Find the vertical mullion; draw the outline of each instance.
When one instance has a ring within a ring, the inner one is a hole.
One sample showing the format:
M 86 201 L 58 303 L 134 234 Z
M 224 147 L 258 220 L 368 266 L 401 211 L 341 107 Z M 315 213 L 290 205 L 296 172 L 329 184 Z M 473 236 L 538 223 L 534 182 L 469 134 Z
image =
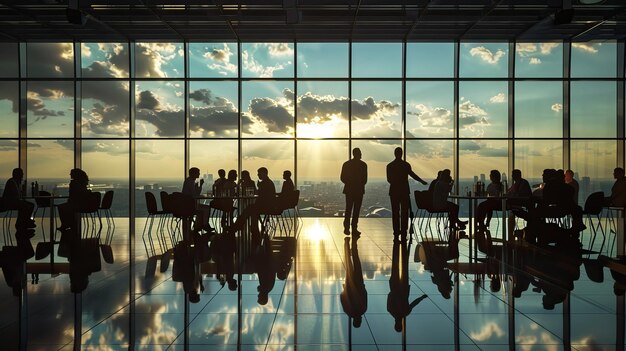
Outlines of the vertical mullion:
M 459 140 L 459 83 L 460 85 L 459 76 L 459 70 L 460 48 L 460 41 L 456 41 L 454 44 L 454 105 L 453 109 L 454 119 L 454 137 L 455 139 L 453 144 L 454 146 L 453 154 L 454 160 L 454 176 L 457 180 L 455 183 L 455 190 L 458 194 L 458 185 L 460 177 L 459 156 L 460 141 Z
M 238 81 L 238 103 L 238 136 L 237 140 L 238 144 L 238 168 L 239 174 L 241 174 L 242 168 L 242 132 L 241 134 L 242 126 L 242 83 L 241 46 L 241 42 L 238 37 L 237 42 L 237 58 L 238 62 L 237 66 L 238 76 L 237 83 Z
M 403 41 L 402 46 L 402 81 L 401 104 L 402 112 L 401 119 L 402 117 L 401 124 L 402 127 L 401 132 L 401 145 L 404 151 L 404 157 L 406 161 L 407 150 L 406 149 L 406 124 L 407 126 L 406 119 L 406 65 L 407 45 L 406 41 Z
M 617 105 L 617 120 L 616 124 L 617 130 L 617 154 L 616 167 L 624 167 L 625 161 L 624 159 L 625 155 L 625 108 L 624 104 L 625 84 L 624 80 L 625 66 L 624 58 L 625 50 L 625 40 L 620 40 L 617 44 Z
M 183 179 L 185 179 L 187 170 L 191 167 L 190 162 L 190 135 L 189 128 L 190 122 L 189 99 L 189 72 L 188 65 L 189 67 L 188 42 L 184 40 L 183 44 L 184 60 L 183 59 L 184 65 L 184 109 L 184 160 Z
M 516 42 L 512 40 L 509 44 L 508 78 L 510 78 L 508 84 L 508 157 L 507 175 L 510 176 L 515 166 L 515 82 L 515 68 Z
M 82 130 L 81 125 L 82 103 L 82 84 L 81 77 L 82 79 L 81 69 L 82 65 L 81 61 L 82 51 L 81 43 L 74 41 L 73 45 L 74 49 L 74 73 L 75 77 L 74 82 L 74 153 L 74 168 L 82 168 Z
M 562 137 L 563 145 L 563 169 L 570 169 L 570 153 L 571 121 L 570 117 L 571 105 L 570 107 L 571 99 L 571 79 L 570 81 L 571 73 L 571 42 L 564 42 L 563 47 L 563 121 L 563 133 Z
M 28 83 L 24 79 L 26 76 L 26 66 L 27 44 L 22 42 L 23 43 L 18 43 L 18 79 L 19 88 L 18 97 L 19 104 L 18 115 L 18 167 L 23 169 L 26 180 L 28 176 L 27 157 L 27 97 Z
M 348 152 L 347 159 L 351 159 L 352 141 L 352 103 L 353 99 L 352 94 L 352 83 L 353 85 L 352 76 L 352 49 L 353 43 L 351 38 L 348 45 L 349 52 L 348 55 L 348 98 L 348 127 L 349 131 L 348 140 Z
M 129 76 L 128 80 L 129 84 L 129 108 L 128 113 L 129 133 L 127 138 L 129 145 L 129 235 L 128 239 L 129 255 L 129 330 L 129 350 L 135 350 L 135 322 L 136 318 L 135 313 L 135 232 L 136 217 L 135 219 L 136 211 L 136 181 L 135 177 L 136 173 L 136 159 L 135 130 L 135 87 L 133 78 L 135 77 L 135 68 L 134 63 L 135 51 L 134 42 L 128 41 Z
M 297 132 L 298 112 L 298 108 L 297 104 L 298 100 L 298 77 L 297 70 L 298 58 L 297 47 L 297 43 L 294 39 L 293 43 L 294 47 L 294 67 L 293 71 L 294 77 L 293 85 L 294 93 L 294 99 L 293 103 L 294 109 L 294 124 L 293 122 L 294 130 L 294 137 L 293 141 L 294 145 L 294 163 L 293 165 L 294 169 L 293 176 L 296 189 L 298 185 L 298 136 Z

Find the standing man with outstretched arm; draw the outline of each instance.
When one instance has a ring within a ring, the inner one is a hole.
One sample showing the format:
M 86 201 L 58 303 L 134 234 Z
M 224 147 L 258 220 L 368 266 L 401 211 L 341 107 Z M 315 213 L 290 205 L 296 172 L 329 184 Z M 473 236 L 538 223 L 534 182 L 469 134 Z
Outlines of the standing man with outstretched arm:
M 410 164 L 402 159 L 403 153 L 402 148 L 398 147 L 394 150 L 395 159 L 388 164 L 386 169 L 387 179 L 390 185 L 389 192 L 391 203 L 393 230 L 394 237 L 401 235 L 404 240 L 406 238 L 408 226 L 410 202 L 410 192 L 408 180 L 408 176 L 410 176 L 424 185 L 428 184 L 412 171 Z
M 345 194 L 346 204 L 344 218 L 344 234 L 350 235 L 350 231 L 349 226 L 351 225 L 353 235 L 357 236 L 361 234 L 357 228 L 359 215 L 365 190 L 365 185 L 367 182 L 367 164 L 361 160 L 362 156 L 360 148 L 354 148 L 352 151 L 353 158 L 345 162 L 342 167 L 340 179 L 344 185 L 343 192 Z

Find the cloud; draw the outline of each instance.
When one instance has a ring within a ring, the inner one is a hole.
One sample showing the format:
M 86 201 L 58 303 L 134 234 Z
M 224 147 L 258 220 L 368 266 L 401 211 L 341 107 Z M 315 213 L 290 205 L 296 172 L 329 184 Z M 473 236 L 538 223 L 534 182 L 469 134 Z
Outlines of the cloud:
M 499 325 L 493 322 L 489 322 L 483 326 L 479 332 L 470 332 L 470 336 L 473 340 L 480 341 L 487 341 L 493 337 L 502 338 L 505 334 L 503 330 L 501 329 Z
M 364 99 L 360 102 L 357 100 L 353 100 L 351 104 L 352 116 L 353 118 L 362 120 L 369 119 L 376 115 L 383 116 L 393 114 L 400 108 L 400 104 L 391 102 L 386 100 L 381 100 L 377 103 L 371 96 Z
M 516 46 L 516 53 L 521 57 L 526 57 L 533 53 L 537 52 L 537 45 L 533 43 L 517 43 Z
M 246 50 L 244 50 L 241 55 L 243 69 L 251 72 L 260 77 L 264 77 L 269 78 L 273 77 L 274 72 L 285 69 L 284 65 L 280 63 L 276 63 L 275 65 L 271 66 L 265 66 L 254 59 L 253 55 Z
M 537 65 L 542 63 L 541 59 L 535 57 L 531 57 L 533 58 L 531 58 L 530 57 L 529 64 L 533 65 Z
M 228 73 L 237 73 L 237 66 L 229 61 L 233 55 L 228 44 L 224 43 L 222 48 L 212 48 L 212 50 L 205 53 L 203 57 L 214 61 L 214 63 L 208 64 L 207 67 L 218 72 L 223 75 L 228 75 Z
M 452 112 L 445 108 L 437 107 L 433 108 L 422 104 L 418 104 L 413 107 L 416 109 L 416 112 L 407 112 L 408 115 L 413 115 L 417 116 L 423 127 L 449 127 L 452 120 Z
M 508 151 L 506 147 L 502 148 L 495 148 L 487 146 L 484 142 L 479 141 L 465 140 L 461 140 L 459 143 L 459 147 L 460 151 L 462 151 L 484 157 L 508 157 Z
M 129 87 L 128 82 L 120 82 L 110 81 L 108 82 L 84 82 L 82 90 L 83 105 L 82 118 L 83 128 L 86 129 L 86 134 L 92 133 L 96 135 L 118 135 L 123 136 L 128 134 L 129 126 L 128 122 L 129 96 Z M 89 100 L 93 100 L 93 104 L 89 105 Z
M 486 63 L 494 65 L 498 63 L 499 60 L 505 56 L 505 51 L 498 49 L 494 55 L 490 50 L 483 46 L 478 46 L 470 49 L 470 56 L 477 56 Z
M 561 112 L 563 108 L 563 105 L 559 103 L 554 103 L 556 104 L 551 105 L 551 110 L 555 112 Z
M 30 77 L 70 77 L 74 76 L 73 43 L 28 43 L 27 48 L 27 59 L 30 64 L 28 73 Z
M 267 45 L 270 56 L 279 57 L 292 57 L 294 53 L 293 49 L 292 49 L 290 44 L 286 43 L 268 43 Z
M 500 103 L 504 103 L 507 101 L 506 96 L 504 93 L 499 93 L 496 95 L 491 97 L 489 101 L 494 104 Z
M 460 150 L 471 151 L 476 151 L 480 150 L 481 147 L 477 142 L 469 140 L 462 140 L 459 142 L 459 146 Z
M 547 55 L 551 54 L 552 50 L 558 47 L 559 47 L 560 44 L 558 43 L 540 43 L 539 45 L 541 54 L 546 55 Z
M 574 48 L 580 50 L 584 52 L 593 54 L 598 53 L 599 50 L 595 47 L 596 45 L 600 47 L 601 43 L 595 44 L 590 42 L 586 42 L 584 43 L 572 43 L 572 48 Z
M 466 100 L 463 96 L 461 99 L 462 102 L 459 106 L 459 126 L 462 128 L 467 128 L 471 130 L 475 129 L 479 126 L 485 126 L 490 124 L 487 118 L 488 115 L 486 111 L 481 108 L 477 105 L 473 104 L 470 100 Z
M 18 85 L 13 82 L 0 82 L 0 100 L 6 100 L 11 102 L 11 110 L 13 113 L 17 113 L 19 109 L 18 96 Z
M 53 110 L 46 107 L 47 102 L 58 100 L 70 100 L 73 94 L 73 84 L 69 82 L 59 82 L 35 84 L 31 84 L 27 93 L 27 110 L 31 112 L 32 115 L 38 117 L 30 124 L 49 118 L 47 117 L 65 116 L 65 111 L 59 110 Z M 67 92 L 72 92 L 68 96 Z
M 180 55 L 179 48 L 180 44 L 168 43 L 136 43 L 135 60 L 136 76 L 141 77 L 168 77 L 167 73 L 163 70 L 163 66 Z
M 284 105 L 280 104 L 278 101 L 271 98 L 264 97 L 262 98 L 255 98 L 250 101 L 249 108 L 250 113 L 253 117 L 253 120 L 261 121 L 269 132 L 282 133 L 288 133 L 293 127 L 293 116 Z
M 16 151 L 18 148 L 18 143 L 14 141 L 8 140 L 0 140 L 0 152 L 7 151 Z
M 331 120 L 331 116 L 336 116 L 347 121 L 348 109 L 348 97 L 336 97 L 332 95 L 317 95 L 310 92 L 307 92 L 298 98 L 298 115 L 299 121 L 310 122 L 315 120 L 317 122 L 325 122 Z M 357 104 L 360 102 L 356 101 L 354 102 Z
M 366 128 L 358 129 L 353 125 L 353 133 L 355 137 L 368 138 L 383 138 L 391 136 L 395 136 L 399 137 L 401 133 L 400 127 L 394 123 L 389 121 L 382 121 L 376 121 L 376 123 L 368 123 Z M 391 144 L 396 145 L 396 141 L 392 140 L 379 140 L 378 143 Z M 413 137 L 413 136 L 407 133 L 407 137 Z
M 149 90 L 139 92 L 138 101 L 136 106 L 138 109 L 159 110 L 160 108 L 160 103 L 156 95 Z
M 238 113 L 236 105 L 232 102 L 225 98 L 217 96 L 214 97 L 212 92 L 207 89 L 199 89 L 190 93 L 190 98 L 195 101 L 201 102 L 200 106 L 196 106 L 195 104 L 191 104 L 190 132 L 201 132 L 203 137 L 211 137 L 217 135 L 222 135 L 232 133 L 234 136 L 238 128 Z M 244 125 L 249 126 L 250 122 L 246 118 Z

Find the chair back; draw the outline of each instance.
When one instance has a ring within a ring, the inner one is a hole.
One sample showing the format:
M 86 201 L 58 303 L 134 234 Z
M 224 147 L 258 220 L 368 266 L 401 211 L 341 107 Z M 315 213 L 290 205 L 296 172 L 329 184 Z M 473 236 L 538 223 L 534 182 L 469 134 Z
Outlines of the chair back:
M 604 192 L 596 192 L 589 195 L 585 202 L 584 209 L 584 213 L 594 215 L 600 214 L 603 208 L 604 200 Z
M 147 210 L 149 215 L 154 215 L 158 212 L 156 199 L 153 193 L 148 191 L 145 192 L 145 197 Z
M 110 191 L 106 191 L 102 199 L 102 202 L 100 206 L 100 209 L 108 210 L 111 208 L 113 199 L 114 191 L 112 190 L 108 190 Z
M 100 192 L 91 192 L 84 198 L 85 202 L 84 203 L 80 205 L 80 212 L 83 213 L 91 213 L 95 212 L 99 209 L 101 201 L 102 196 Z
M 160 198 L 163 212 L 172 213 L 171 199 L 171 195 L 169 194 L 165 191 L 161 191 L 160 194 Z
M 172 212 L 175 217 L 182 218 L 190 217 L 194 215 L 196 207 L 196 203 L 195 199 L 191 196 L 180 192 L 175 192 L 170 195 L 171 205 Z
M 42 198 L 44 197 L 48 197 L 52 195 L 52 194 L 46 191 L 39 191 L 39 196 L 43 196 L 41 197 L 35 197 L 35 201 L 38 208 L 51 207 L 51 199 L 49 198 Z
M 431 193 L 428 191 L 422 191 L 416 190 L 414 193 L 417 208 L 425 210 L 430 211 L 432 207 L 432 202 Z

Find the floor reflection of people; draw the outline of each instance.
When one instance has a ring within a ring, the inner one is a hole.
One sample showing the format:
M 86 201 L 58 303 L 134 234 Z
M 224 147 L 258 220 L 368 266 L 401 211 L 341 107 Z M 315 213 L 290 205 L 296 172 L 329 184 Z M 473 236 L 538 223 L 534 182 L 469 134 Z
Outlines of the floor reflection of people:
M 266 305 L 269 299 L 269 294 L 272 290 L 275 284 L 276 278 L 276 272 L 275 261 L 273 255 L 272 247 L 270 238 L 266 236 L 263 240 L 262 244 L 256 258 L 255 263 L 259 281 L 259 285 L 257 288 L 258 294 L 257 303 L 261 305 Z
M 350 238 L 346 237 L 344 240 L 344 253 L 346 272 L 346 277 L 344 286 L 340 296 L 341 303 L 344 311 L 352 320 L 352 324 L 356 328 L 360 327 L 362 323 L 362 317 L 367 310 L 367 293 L 364 282 L 360 259 L 358 253 L 358 247 L 357 245 L 358 237 L 353 237 L 351 246 L 350 244 Z
M 403 328 L 403 323 L 405 319 L 420 302 L 427 297 L 426 293 L 409 303 L 410 291 L 408 272 L 408 249 L 405 241 L 394 240 L 392 260 L 392 269 L 391 276 L 389 281 L 390 291 L 387 298 L 387 310 L 393 317 L 395 321 L 394 328 L 397 332 L 401 332 Z

